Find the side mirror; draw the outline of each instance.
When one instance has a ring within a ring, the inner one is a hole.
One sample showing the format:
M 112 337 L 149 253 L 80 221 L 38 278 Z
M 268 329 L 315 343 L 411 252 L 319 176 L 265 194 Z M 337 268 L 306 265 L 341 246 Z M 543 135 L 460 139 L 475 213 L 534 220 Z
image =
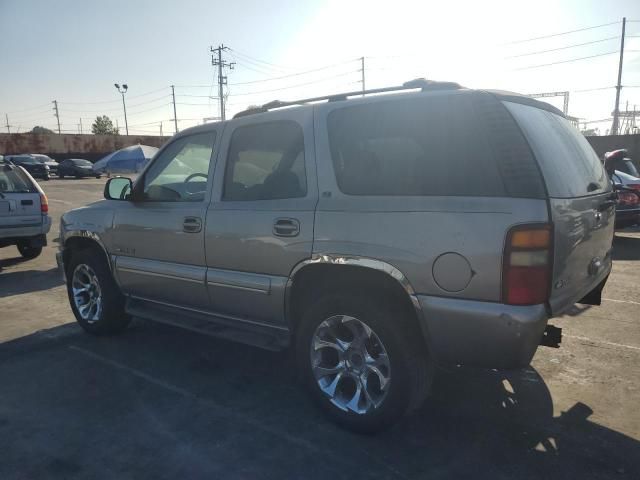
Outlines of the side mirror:
M 133 184 L 131 179 L 124 177 L 115 177 L 108 180 L 104 189 L 104 198 L 110 200 L 129 200 L 131 195 Z

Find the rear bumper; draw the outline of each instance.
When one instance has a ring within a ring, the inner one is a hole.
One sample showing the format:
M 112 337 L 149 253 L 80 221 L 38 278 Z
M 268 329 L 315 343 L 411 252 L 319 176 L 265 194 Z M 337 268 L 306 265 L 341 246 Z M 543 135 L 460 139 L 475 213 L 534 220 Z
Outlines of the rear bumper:
M 549 317 L 545 305 L 521 306 L 514 306 L 498 303 L 418 295 L 417 298 L 421 306 L 431 352 L 438 363 L 493 368 L 520 368 L 528 365 L 533 357 L 541 339 Z
M 46 235 L 50 230 L 52 221 L 50 216 L 43 214 L 41 222 L 27 225 L 22 225 L 0 226 L 0 239 L 21 239 L 33 237 L 40 235 Z

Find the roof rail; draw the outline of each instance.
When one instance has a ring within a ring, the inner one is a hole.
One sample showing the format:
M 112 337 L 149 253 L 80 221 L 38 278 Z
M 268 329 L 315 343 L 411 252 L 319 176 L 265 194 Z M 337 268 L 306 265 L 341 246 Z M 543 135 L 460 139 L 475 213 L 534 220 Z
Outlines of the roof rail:
M 236 114 L 233 118 L 237 118 L 258 113 L 263 113 L 275 109 L 298 105 L 303 105 L 316 102 L 325 101 L 330 102 L 346 100 L 349 97 L 398 91 L 419 89 L 423 91 L 446 90 L 453 90 L 465 88 L 455 82 L 427 80 L 423 78 L 418 78 L 413 80 L 406 82 L 399 86 L 386 87 L 362 91 L 362 90 L 336 94 L 314 97 L 291 101 L 285 101 L 275 100 L 258 107 L 247 109 Z

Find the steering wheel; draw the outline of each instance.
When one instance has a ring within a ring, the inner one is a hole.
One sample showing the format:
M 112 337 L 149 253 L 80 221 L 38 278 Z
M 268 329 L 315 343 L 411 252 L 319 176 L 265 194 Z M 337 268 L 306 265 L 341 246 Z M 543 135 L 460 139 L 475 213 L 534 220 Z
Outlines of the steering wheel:
M 186 183 L 190 181 L 192 179 L 198 177 L 202 177 L 206 180 L 208 179 L 208 175 L 203 173 L 194 173 L 185 178 L 184 183 Z

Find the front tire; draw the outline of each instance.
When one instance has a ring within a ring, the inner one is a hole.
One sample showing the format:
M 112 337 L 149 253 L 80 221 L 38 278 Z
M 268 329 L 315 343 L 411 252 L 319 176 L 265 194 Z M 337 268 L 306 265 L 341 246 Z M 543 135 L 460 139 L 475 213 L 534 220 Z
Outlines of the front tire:
M 32 259 L 38 257 L 42 251 L 42 247 L 34 247 L 30 246 L 28 242 L 20 241 L 17 244 L 18 250 L 22 257 L 26 259 Z
M 70 304 L 77 321 L 83 329 L 89 333 L 97 335 L 114 334 L 122 331 L 129 325 L 131 318 L 124 311 L 124 297 L 115 282 L 103 253 L 91 248 L 73 253 L 66 270 L 67 282 L 67 290 Z
M 407 413 L 421 405 L 428 391 L 431 382 L 433 369 L 415 322 L 399 306 L 366 295 L 338 293 L 327 293 L 309 307 L 303 315 L 296 340 L 296 351 L 299 374 L 316 402 L 331 420 L 348 429 L 361 433 L 372 433 L 389 427 Z

